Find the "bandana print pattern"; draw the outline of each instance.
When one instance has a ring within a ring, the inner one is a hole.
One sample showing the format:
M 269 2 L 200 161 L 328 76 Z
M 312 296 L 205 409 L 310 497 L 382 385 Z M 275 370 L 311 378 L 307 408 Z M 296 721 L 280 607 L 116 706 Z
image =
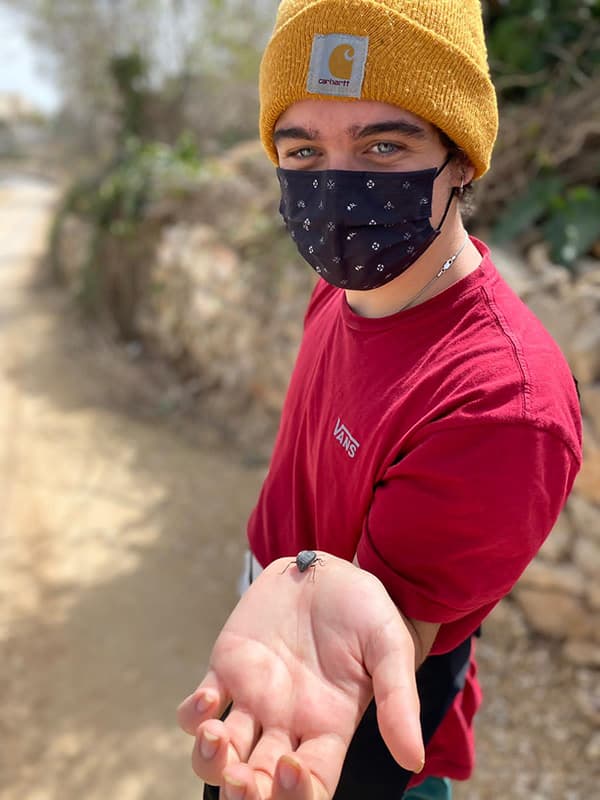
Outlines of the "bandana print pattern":
M 325 171 L 277 170 L 281 191 L 280 212 L 293 239 L 302 255 L 321 277 L 337 287 L 354 290 L 368 290 L 382 286 L 402 273 L 423 253 L 439 233 L 441 227 L 434 231 L 430 223 L 433 183 L 442 168 L 400 173 L 371 173 L 348 171 Z

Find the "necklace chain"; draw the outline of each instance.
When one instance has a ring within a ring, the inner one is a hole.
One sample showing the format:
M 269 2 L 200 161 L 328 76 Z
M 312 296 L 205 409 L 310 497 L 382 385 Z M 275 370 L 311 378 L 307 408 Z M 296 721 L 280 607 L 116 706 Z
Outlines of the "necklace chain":
M 433 283 L 449 270 L 460 255 L 464 249 L 468 241 L 468 234 L 465 234 L 465 238 L 460 248 L 451 256 L 447 259 L 433 278 L 424 285 L 420 291 L 398 310 L 402 311 L 413 305 L 425 292 Z

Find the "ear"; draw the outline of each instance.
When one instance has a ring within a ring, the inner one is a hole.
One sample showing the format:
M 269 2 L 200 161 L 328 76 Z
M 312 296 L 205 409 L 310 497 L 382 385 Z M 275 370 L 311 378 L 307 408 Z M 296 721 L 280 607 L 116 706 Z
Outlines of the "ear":
M 465 186 L 469 185 L 473 181 L 475 174 L 475 169 L 473 165 L 468 160 L 467 165 L 465 171 L 464 184 Z
M 466 155 L 462 152 L 458 151 L 453 160 L 453 164 L 451 180 L 454 189 L 458 197 L 462 197 L 465 188 L 470 185 L 475 174 L 475 169 Z
M 457 188 L 461 191 L 472 182 L 475 174 L 475 168 L 464 153 L 460 153 L 457 159 L 457 164 L 458 182 Z

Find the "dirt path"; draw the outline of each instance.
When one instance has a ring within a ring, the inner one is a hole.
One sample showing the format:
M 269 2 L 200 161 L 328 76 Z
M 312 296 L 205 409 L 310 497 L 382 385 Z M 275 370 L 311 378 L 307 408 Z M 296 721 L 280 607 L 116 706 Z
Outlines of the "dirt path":
M 0 647 L 0 797 L 4 800 L 154 800 L 198 798 L 199 786 L 188 767 L 186 737 L 176 729 L 173 709 L 201 673 L 208 648 L 233 601 L 243 522 L 254 498 L 260 476 L 240 464 L 201 420 L 178 429 L 155 411 L 162 405 L 136 365 L 109 347 L 102 347 L 77 319 L 69 301 L 58 292 L 32 288 L 33 265 L 45 241 L 45 229 L 55 192 L 42 184 L 14 180 L 0 185 Z
M 55 192 L 43 184 L 14 179 L 0 183 L 0 716 L 0 800 L 189 800 L 200 797 L 200 786 L 189 768 L 187 739 L 175 728 L 174 707 L 201 674 L 210 643 L 234 600 L 234 586 L 243 545 L 240 533 L 262 477 L 262 469 L 245 467 L 239 452 L 225 445 L 206 420 L 164 414 L 164 384 L 148 377 L 148 365 L 129 360 L 125 352 L 108 344 L 78 319 L 69 300 L 61 292 L 32 286 Z M 509 605 L 488 624 L 480 648 L 482 673 L 488 699 L 479 721 L 480 761 L 475 780 L 457 790 L 457 800 L 589 800 L 598 789 L 598 711 L 592 709 L 597 673 L 563 663 L 556 647 L 528 639 Z

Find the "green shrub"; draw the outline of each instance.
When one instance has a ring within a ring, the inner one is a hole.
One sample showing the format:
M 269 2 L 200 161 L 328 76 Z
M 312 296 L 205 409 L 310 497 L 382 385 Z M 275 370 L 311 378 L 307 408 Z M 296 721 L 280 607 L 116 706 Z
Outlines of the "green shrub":
M 503 0 L 486 3 L 486 19 L 488 46 L 491 67 L 500 95 L 501 102 L 528 102 L 545 92 L 561 93 L 567 91 L 593 75 L 600 66 L 600 2 L 593 0 Z
M 569 266 L 588 251 L 596 241 L 600 240 L 600 190 L 584 185 L 565 188 L 563 181 L 557 176 L 551 174 L 542 176 L 531 184 L 526 192 L 510 204 L 498 220 L 493 235 L 495 242 L 504 243 L 513 240 L 534 226 L 540 225 L 545 241 L 550 245 L 550 256 L 557 263 Z
M 88 312 L 96 311 L 103 298 L 104 275 L 109 267 L 106 261 L 106 252 L 120 242 L 123 254 L 121 269 L 125 281 L 127 270 L 135 270 L 138 265 L 127 262 L 136 256 L 136 245 L 143 245 L 142 239 L 148 238 L 148 231 L 138 237 L 150 204 L 168 195 L 184 191 L 187 186 L 197 180 L 204 168 L 191 135 L 183 134 L 174 146 L 145 141 L 132 137 L 127 140 L 119 157 L 98 176 L 78 181 L 67 191 L 61 209 L 56 218 L 51 232 L 50 255 L 53 274 L 56 278 L 62 274 L 59 258 L 59 243 L 62 224 L 68 215 L 73 214 L 91 225 L 93 231 L 87 258 L 81 266 L 81 276 L 79 296 L 81 303 Z
M 600 0 L 490 0 L 484 5 L 491 68 L 498 91 L 504 128 L 498 144 L 496 164 L 507 190 L 495 215 L 492 237 L 499 241 L 509 241 L 534 227 L 548 243 L 553 260 L 568 266 L 600 240 L 600 158 L 598 154 L 598 97 L 600 93 Z M 510 192 L 511 173 L 518 172 L 527 176 L 527 188 L 521 193 Z M 503 146 L 503 132 L 510 144 Z

